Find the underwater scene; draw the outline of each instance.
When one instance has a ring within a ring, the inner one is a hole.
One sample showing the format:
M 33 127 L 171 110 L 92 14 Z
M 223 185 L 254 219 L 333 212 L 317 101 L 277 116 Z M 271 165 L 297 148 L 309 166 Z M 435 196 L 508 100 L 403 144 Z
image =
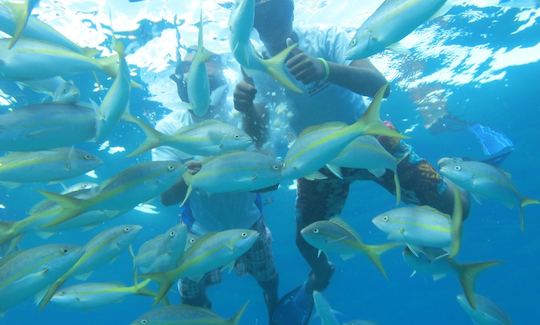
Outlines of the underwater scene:
M 230 325 L 540 324 L 540 188 L 539 184 L 540 95 L 540 0 L 521 0 L 0 0 L 0 324 L 19 325 L 41 324 Z

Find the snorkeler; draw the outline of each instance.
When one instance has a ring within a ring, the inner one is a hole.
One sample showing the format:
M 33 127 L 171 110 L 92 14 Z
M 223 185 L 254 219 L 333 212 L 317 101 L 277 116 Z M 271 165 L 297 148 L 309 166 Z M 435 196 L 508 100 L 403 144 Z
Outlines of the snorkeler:
M 293 28 L 294 6 L 293 0 L 259 0 L 256 4 L 254 25 L 265 48 L 267 58 L 275 55 L 293 43 L 299 44 L 286 63 L 288 70 L 298 81 L 304 91 L 301 95 L 283 88 L 285 99 L 291 115 L 289 123 L 295 134 L 299 134 L 308 127 L 326 122 L 337 121 L 349 124 L 355 122 L 365 108 L 362 96 L 372 97 L 387 82 L 381 73 L 367 60 L 349 61 L 344 58 L 349 42 L 346 35 L 333 28 L 325 30 L 317 29 L 305 30 Z M 296 205 L 296 242 L 299 250 L 312 269 L 304 285 L 294 290 L 282 299 L 273 316 L 275 324 L 308 324 L 313 306 L 312 291 L 323 291 L 329 284 L 334 268 L 325 255 L 321 254 L 304 240 L 300 233 L 301 229 L 314 222 L 327 219 L 340 214 L 348 196 L 350 184 L 357 180 L 373 180 L 394 194 L 395 188 L 392 172 L 388 171 L 381 177 L 377 178 L 366 170 L 343 168 L 343 179 L 338 178 L 325 168 L 319 171 L 328 178 L 319 180 L 298 179 Z M 381 137 L 379 141 L 385 149 L 401 161 L 397 168 L 403 192 L 404 199 L 407 203 L 428 205 L 446 213 L 452 213 L 454 198 L 450 187 L 428 162 L 413 152 L 411 146 L 402 141 Z M 264 107 L 263 103 L 254 103 L 256 94 L 276 94 L 275 83 L 266 76 L 253 74 L 253 81 L 246 78 L 237 85 L 234 94 L 235 109 L 245 113 L 248 120 L 254 110 Z M 468 200 L 464 193 L 465 216 L 468 212 Z M 272 90 L 263 89 L 269 83 Z M 394 127 L 388 122 L 388 127 Z
M 250 192 L 209 194 L 193 190 L 181 213 L 181 219 L 188 227 L 191 233 L 197 236 L 210 232 L 220 231 L 237 228 L 250 228 L 258 231 L 260 235 L 251 249 L 236 261 L 235 268 L 239 274 L 249 273 L 254 277 L 264 292 L 264 297 L 269 313 L 277 303 L 278 298 L 277 294 L 279 280 L 274 263 L 274 259 L 271 247 L 271 234 L 265 224 L 262 212 L 262 203 L 260 195 Z M 211 118 L 229 121 L 228 114 L 231 108 L 226 101 L 228 86 L 223 74 L 223 64 L 219 55 L 212 55 L 206 64 L 210 83 L 211 97 L 210 107 L 206 115 L 198 117 L 189 110 L 180 109 L 169 114 L 157 123 L 156 129 L 164 133 L 170 134 L 182 127 L 196 123 Z M 185 278 L 180 280 L 178 285 L 183 304 L 211 308 L 211 303 L 206 294 L 206 287 L 221 282 L 221 271 L 217 269 L 205 275 L 203 279 L 198 282 Z M 191 156 L 176 149 L 168 147 L 160 147 L 152 151 L 152 160 L 179 160 L 187 162 L 188 170 L 192 173 L 196 173 L 200 168 L 200 163 L 193 161 Z M 188 72 L 195 52 L 191 50 L 179 64 L 173 79 L 178 84 L 178 95 L 183 102 L 189 103 L 184 74 Z M 161 195 L 162 203 L 167 206 L 180 203 L 186 194 L 187 185 L 182 181 Z

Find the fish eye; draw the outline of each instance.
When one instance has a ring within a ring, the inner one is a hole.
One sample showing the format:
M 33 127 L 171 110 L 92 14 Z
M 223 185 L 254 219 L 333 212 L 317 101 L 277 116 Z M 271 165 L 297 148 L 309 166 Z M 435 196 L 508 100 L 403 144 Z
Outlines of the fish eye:
M 352 47 L 356 46 L 357 42 L 357 39 L 355 38 L 353 38 L 350 43 L 349 46 Z
M 240 139 L 240 135 L 236 134 L 235 136 L 234 134 L 234 139 L 236 140 Z
M 57 295 L 61 296 L 65 295 L 65 292 L 63 291 L 61 291 L 57 293 L 59 294 Z
M 85 160 L 91 160 L 93 158 L 92 155 L 88 154 L 85 154 L 84 157 Z
M 140 323 L 142 325 L 147 325 L 148 323 L 148 321 L 144 319 L 145 320 L 141 320 Z
M 174 165 L 170 165 L 167 167 L 168 171 L 174 171 L 175 170 L 175 166 Z
M 169 234 L 170 237 L 175 237 L 176 233 L 175 231 L 171 231 Z
M 191 244 L 195 243 L 196 240 L 193 238 L 192 238 L 189 240 Z
M 241 237 L 244 238 L 246 238 L 248 234 L 246 232 L 242 232 L 244 233 L 241 233 Z
M 277 165 L 273 165 L 272 168 L 272 169 L 277 171 L 278 170 L 280 169 L 280 166 L 276 164 Z
M 313 231 L 314 234 L 318 234 L 320 232 L 319 228 L 314 228 Z
M 65 248 L 63 248 L 62 251 L 62 253 L 67 254 L 69 251 L 69 249 Z
M 462 169 L 463 168 L 459 165 L 457 165 L 453 168 L 457 171 L 461 171 Z
M 123 231 L 125 232 L 123 233 L 127 233 L 130 232 L 131 228 L 129 227 L 124 227 Z
M 386 216 L 382 216 L 384 217 L 382 218 L 384 222 L 388 222 L 389 221 L 389 217 L 385 215 Z

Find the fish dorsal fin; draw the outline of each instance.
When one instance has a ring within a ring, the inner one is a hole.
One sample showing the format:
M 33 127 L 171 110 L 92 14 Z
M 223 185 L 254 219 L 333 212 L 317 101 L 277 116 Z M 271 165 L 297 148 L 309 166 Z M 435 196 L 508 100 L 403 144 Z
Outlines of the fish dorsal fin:
M 422 205 L 424 206 L 419 206 L 419 208 L 424 209 L 431 212 L 432 213 L 443 216 L 449 219 L 451 219 L 450 215 L 443 213 L 440 211 L 432 207 L 427 205 Z
M 336 216 L 332 218 L 329 221 L 341 227 L 353 235 L 356 239 L 360 240 L 361 238 L 360 236 L 355 229 L 354 229 L 349 225 L 341 218 L 338 216 Z
M 298 137 L 300 137 L 306 134 L 311 133 L 318 130 L 334 128 L 338 129 L 339 128 L 346 126 L 346 124 L 341 122 L 326 122 L 328 123 L 319 124 L 305 128 L 300 134 Z
M 209 119 L 210 120 L 205 120 L 200 122 L 189 125 L 187 125 L 179 129 L 171 135 L 178 135 L 183 134 L 190 131 L 204 127 L 217 124 L 223 124 L 223 122 L 217 121 L 219 120 Z

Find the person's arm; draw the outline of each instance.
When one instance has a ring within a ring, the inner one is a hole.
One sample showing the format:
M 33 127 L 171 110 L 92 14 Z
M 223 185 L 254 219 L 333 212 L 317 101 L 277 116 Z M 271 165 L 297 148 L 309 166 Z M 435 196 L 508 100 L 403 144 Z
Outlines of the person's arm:
M 253 103 L 257 92 L 252 79 L 244 75 L 244 80 L 237 84 L 234 93 L 234 108 L 243 114 L 243 130 L 254 139 L 256 146 L 260 148 L 267 141 L 267 134 L 269 119 L 265 109 L 265 105 L 261 103 Z
M 328 81 L 348 89 L 363 96 L 373 97 L 379 89 L 387 83 L 387 81 L 383 75 L 373 66 L 368 59 L 352 61 L 350 65 L 344 65 L 331 62 L 328 62 L 330 74 L 329 73 Z M 384 97 L 389 95 L 389 87 Z
M 327 80 L 361 95 L 373 97 L 380 88 L 388 82 L 384 77 L 367 59 L 354 61 L 349 65 L 345 65 L 327 61 L 329 72 Z M 300 50 L 295 50 L 295 55 L 287 61 L 287 67 L 296 79 L 306 84 L 323 80 L 326 75 L 325 65 L 322 60 L 313 57 Z M 385 98 L 390 94 L 388 89 Z

